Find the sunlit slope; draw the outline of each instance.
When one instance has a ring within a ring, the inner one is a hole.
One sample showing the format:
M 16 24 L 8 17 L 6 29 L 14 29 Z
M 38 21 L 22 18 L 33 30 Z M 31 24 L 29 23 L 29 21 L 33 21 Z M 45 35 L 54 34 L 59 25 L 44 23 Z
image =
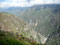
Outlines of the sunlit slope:
M 0 27 L 1 27 L 7 31 L 8 30 L 9 31 L 13 31 L 15 33 L 18 31 L 23 29 L 25 25 L 24 21 L 20 20 L 15 16 L 7 13 L 0 13 Z

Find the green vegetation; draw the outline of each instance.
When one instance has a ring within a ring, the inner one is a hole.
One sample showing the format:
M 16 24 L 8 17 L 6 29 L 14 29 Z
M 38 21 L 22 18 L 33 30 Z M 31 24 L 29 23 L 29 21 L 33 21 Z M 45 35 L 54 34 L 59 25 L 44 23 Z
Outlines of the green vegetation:
M 37 42 L 32 42 L 27 38 L 21 37 L 23 36 L 19 37 L 18 38 L 20 39 L 17 39 L 16 35 L 11 34 L 13 33 L 2 31 L 0 29 L 0 45 L 41 45 L 36 43 Z
M 21 43 L 17 40 L 13 37 L 15 36 L 12 36 L 9 32 L 5 32 L 0 30 L 0 45 L 19 45 L 23 43 Z

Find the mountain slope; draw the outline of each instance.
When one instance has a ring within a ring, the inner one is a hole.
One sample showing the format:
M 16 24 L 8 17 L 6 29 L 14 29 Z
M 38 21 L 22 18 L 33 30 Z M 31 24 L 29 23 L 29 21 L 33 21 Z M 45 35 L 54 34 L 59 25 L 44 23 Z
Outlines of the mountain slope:
M 25 27 L 23 26 L 26 26 L 26 23 L 23 21 L 19 19 L 15 16 L 7 13 L 0 13 L 0 45 L 16 45 L 16 44 L 19 45 L 35 45 L 33 44 L 38 45 L 35 43 L 36 42 L 29 38 L 31 36 L 29 35 L 31 31 L 28 33 L 27 32 L 26 30 L 25 32 Z M 29 30 L 30 30 L 30 29 L 29 28 Z M 19 40 L 21 41 L 18 41 Z M 9 43 L 10 43 L 11 44 L 9 44 Z
M 31 23 L 31 27 L 36 31 L 42 35 L 46 37 L 48 37 L 48 35 L 49 35 L 56 30 L 57 26 L 60 25 L 60 21 L 59 18 L 60 12 L 59 8 L 60 8 L 59 4 L 54 5 L 56 4 L 49 4 L 51 5 L 48 4 L 46 5 L 36 5 L 32 7 L 31 7 L 27 10 L 23 12 L 23 13 L 19 15 L 20 17 L 21 18 L 25 21 L 29 23 L 30 25 Z
M 46 41 L 50 34 L 57 30 L 57 27 L 59 27 L 60 26 L 60 4 L 46 4 L 46 5 L 35 5 L 31 7 L 28 7 L 28 8 L 22 10 L 19 8 L 18 7 L 15 8 L 13 7 L 13 8 L 10 8 L 5 10 L 5 9 L 2 10 L 2 12 L 6 12 L 6 10 L 9 10 L 7 12 L 14 14 L 17 16 L 18 15 L 19 18 L 23 19 L 26 23 L 28 23 L 27 25 L 21 26 L 25 28 L 21 29 L 20 27 L 19 31 L 17 31 L 17 32 L 19 32 L 18 34 L 20 35 L 20 32 L 23 32 L 23 33 L 21 33 L 24 36 L 29 38 L 31 38 L 37 41 L 37 42 L 39 42 L 39 43 L 45 43 L 46 40 Z M 15 31 L 15 28 L 18 29 L 18 28 L 15 27 L 15 23 L 13 27 Z M 14 23 L 16 22 L 16 21 L 13 21 Z M 18 24 L 19 25 L 20 23 Z M 13 19 L 13 18 L 12 18 Z M 9 21 L 8 21 L 9 22 Z M 11 21 L 12 22 L 12 21 Z M 17 21 L 18 22 L 18 21 Z M 3 26 L 2 26 L 3 27 Z M 15 28 L 14 28 L 15 27 Z M 20 29 L 21 29 L 21 30 Z M 16 32 L 16 31 L 15 32 Z
M 34 40 L 38 43 L 42 43 L 43 41 L 39 38 L 44 38 L 45 40 L 45 37 L 39 34 L 33 30 L 30 26 L 30 25 L 27 24 L 19 18 L 18 18 L 15 16 L 11 14 L 5 13 L 0 13 L 0 29 L 4 31 L 7 31 L 13 33 L 17 35 L 22 35 L 24 37 Z M 45 42 L 45 41 L 44 40 L 44 42 Z
M 21 19 L 22 18 L 23 20 L 26 21 L 27 23 L 29 23 L 30 27 L 34 29 L 39 34 L 40 34 L 40 35 L 38 35 L 39 38 L 38 39 L 43 40 L 44 43 L 48 38 L 50 34 L 51 34 L 57 30 L 57 27 L 59 27 L 60 26 L 60 6 L 59 6 L 60 4 L 52 5 L 52 4 L 50 5 L 48 4 L 48 5 L 35 5 L 35 6 L 31 7 L 19 15 Z M 41 34 L 43 37 L 46 37 L 42 39 L 42 38 L 40 39 L 41 36 Z M 40 36 L 40 37 L 39 36 Z M 51 42 L 52 42 L 52 41 Z
M 25 24 L 26 25 L 24 22 L 25 21 L 19 20 L 16 16 L 6 13 L 0 13 L 0 27 L 4 30 L 5 29 L 7 31 L 13 31 L 14 33 L 17 32 L 19 30 L 21 30 L 21 26 L 23 29 Z M 14 31 L 15 31 L 16 32 L 14 32 Z
M 60 27 L 59 25 L 56 31 L 55 31 L 51 34 L 50 35 L 47 40 L 46 43 L 46 45 L 60 45 Z

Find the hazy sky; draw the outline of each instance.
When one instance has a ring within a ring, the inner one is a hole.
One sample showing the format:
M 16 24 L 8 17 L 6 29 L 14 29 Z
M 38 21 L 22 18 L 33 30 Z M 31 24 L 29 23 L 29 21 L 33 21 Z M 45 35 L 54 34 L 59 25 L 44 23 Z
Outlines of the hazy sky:
M 22 7 L 31 6 L 39 4 L 60 4 L 60 0 L 0 0 L 0 7 L 15 7 L 13 6 L 17 7 L 15 6 L 19 7 Z

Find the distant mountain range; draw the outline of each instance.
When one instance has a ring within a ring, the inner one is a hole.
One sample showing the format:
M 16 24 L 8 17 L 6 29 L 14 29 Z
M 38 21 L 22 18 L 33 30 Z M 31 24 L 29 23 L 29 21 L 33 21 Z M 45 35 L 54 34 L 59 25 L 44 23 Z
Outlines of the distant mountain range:
M 0 8 L 0 12 L 5 12 L 17 15 L 19 13 L 27 9 L 27 7 L 11 7 L 7 8 Z
M 0 12 L 6 12 L 11 13 L 16 15 L 21 12 L 24 11 L 29 10 L 31 8 L 35 8 L 35 10 L 40 10 L 41 7 L 46 8 L 51 8 L 52 9 L 53 7 L 54 11 L 54 12 L 59 11 L 60 13 L 60 9 L 58 8 L 60 8 L 60 4 L 45 4 L 41 5 L 35 5 L 31 7 L 12 7 L 4 8 L 0 8 Z

